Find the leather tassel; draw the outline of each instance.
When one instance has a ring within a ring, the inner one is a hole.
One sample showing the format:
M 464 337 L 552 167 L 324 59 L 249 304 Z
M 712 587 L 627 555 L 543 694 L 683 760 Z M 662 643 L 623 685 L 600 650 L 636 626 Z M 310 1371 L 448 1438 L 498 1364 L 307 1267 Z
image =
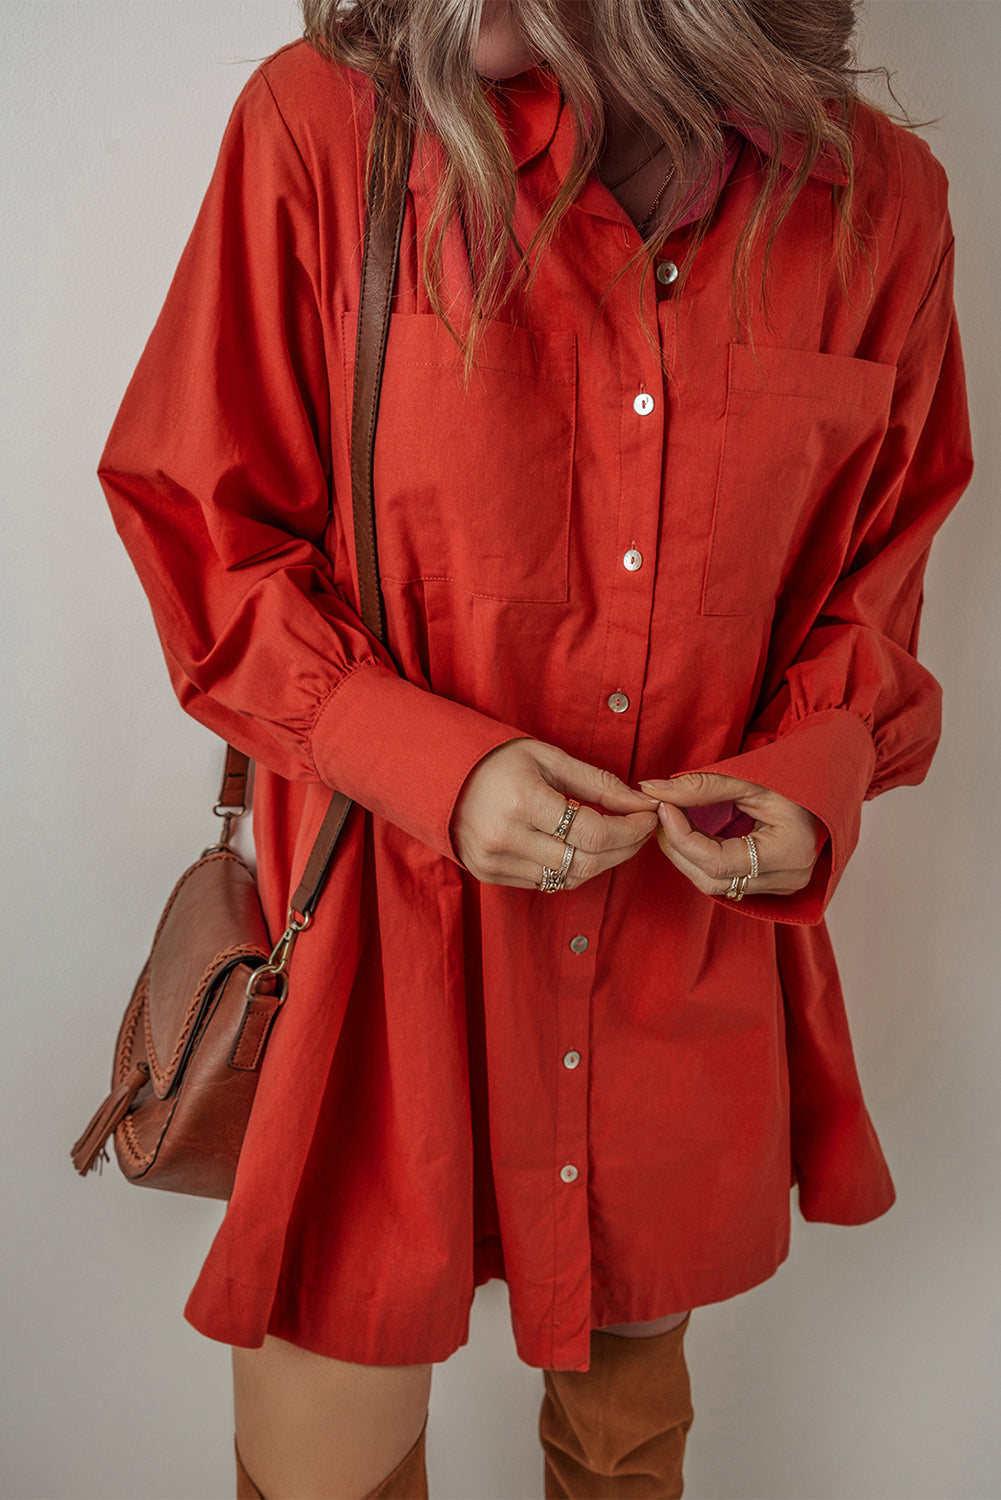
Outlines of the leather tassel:
M 73 1164 L 80 1175 L 85 1175 L 98 1164 L 99 1159 L 109 1160 L 105 1145 L 130 1109 L 137 1094 L 149 1077 L 149 1066 L 146 1061 L 138 1062 L 128 1076 L 104 1100 L 73 1147 L 71 1153 Z

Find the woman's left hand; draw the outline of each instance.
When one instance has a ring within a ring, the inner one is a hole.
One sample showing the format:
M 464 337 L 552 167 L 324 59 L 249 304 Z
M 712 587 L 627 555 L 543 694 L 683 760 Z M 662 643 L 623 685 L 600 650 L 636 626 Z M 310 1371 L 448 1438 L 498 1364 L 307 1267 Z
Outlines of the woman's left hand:
M 755 820 L 752 832 L 760 866 L 757 877 L 747 883 L 746 894 L 790 895 L 806 887 L 828 831 L 820 818 L 794 802 L 758 784 L 708 772 L 691 772 L 666 781 L 640 781 L 640 789 L 659 800 L 657 840 L 664 855 L 702 891 L 711 895 L 724 895 L 734 875 L 750 874 L 750 852 L 742 837 L 717 839 L 702 832 L 690 823 L 683 811 L 684 807 L 732 802 Z

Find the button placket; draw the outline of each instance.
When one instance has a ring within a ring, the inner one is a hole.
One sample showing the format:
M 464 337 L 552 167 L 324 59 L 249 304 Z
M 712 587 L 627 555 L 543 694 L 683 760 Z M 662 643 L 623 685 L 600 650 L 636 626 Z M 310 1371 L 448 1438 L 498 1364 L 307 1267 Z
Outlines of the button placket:
M 551 1177 L 556 1281 L 553 1318 L 553 1338 L 563 1338 L 567 1327 L 577 1326 L 586 1316 L 590 1282 L 590 1222 L 589 1195 L 586 1190 L 591 1128 L 588 1075 L 592 999 L 601 922 L 610 884 L 610 871 L 604 871 L 570 894 L 559 939 L 559 963 L 553 995 L 553 1012 L 549 1040 L 552 1071 L 550 1077 L 555 1106 L 555 1132 L 552 1142 L 553 1155 L 546 1168 Z
M 632 406 L 636 414 L 642 417 L 649 417 L 657 407 L 657 400 L 641 382 L 638 392 L 633 399 Z M 643 556 L 633 541 L 622 557 L 622 566 L 627 572 L 636 573 L 643 567 Z M 622 689 L 616 689 L 606 699 L 606 704 L 613 714 L 622 715 L 630 708 L 630 698 Z M 674 277 L 678 275 L 676 264 L 669 262 L 674 268 Z M 657 507 L 659 511 L 659 485 L 657 495 Z M 659 460 L 657 466 L 659 472 Z
M 630 775 L 649 646 L 656 545 L 662 510 L 664 432 L 669 410 L 668 384 L 658 358 L 650 350 L 641 331 L 634 331 L 633 287 L 622 285 L 609 298 L 609 313 L 617 311 L 615 338 L 602 345 L 608 374 L 607 435 L 613 461 L 602 477 L 602 492 L 612 508 L 603 534 L 588 519 L 595 549 L 605 545 L 604 566 L 594 577 L 606 630 L 602 657 L 595 667 L 599 686 L 589 704 L 585 693 L 577 736 L 591 760 L 626 780 Z M 590 1090 L 592 1013 L 603 912 L 614 872 L 606 872 L 571 892 L 567 902 L 551 1018 L 547 1024 L 548 1075 L 555 1114 L 551 1159 L 546 1151 L 541 1163 L 551 1183 L 555 1277 L 551 1318 L 547 1323 L 554 1345 L 568 1346 L 571 1330 L 587 1327 L 591 1290 L 589 1271 L 591 1252 L 589 1170 L 592 1124 L 599 1129 L 604 1105 Z M 571 1167 L 578 1175 L 569 1182 L 561 1173 Z M 662 318 L 657 327 L 663 342 Z
M 589 946 L 589 940 L 585 934 L 576 934 L 570 941 L 568 946 L 573 954 L 583 954 Z M 564 1053 L 562 1060 L 564 1068 L 571 1070 L 575 1069 L 579 1066 L 581 1059 L 581 1053 L 574 1049 L 570 1049 Z

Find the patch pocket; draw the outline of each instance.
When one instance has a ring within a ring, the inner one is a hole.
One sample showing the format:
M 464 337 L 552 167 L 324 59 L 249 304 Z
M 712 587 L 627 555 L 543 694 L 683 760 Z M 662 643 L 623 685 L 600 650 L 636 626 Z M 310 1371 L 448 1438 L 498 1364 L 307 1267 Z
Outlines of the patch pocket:
M 486 323 L 467 391 L 462 384 L 462 352 L 434 314 L 396 314 L 391 316 L 376 435 L 373 477 L 380 576 L 401 583 L 449 580 L 470 594 L 517 602 L 564 602 L 568 596 L 568 564 L 576 404 L 576 341 L 573 332 L 533 330 L 492 320 Z M 357 319 L 355 313 L 344 313 L 345 393 L 350 412 Z
M 778 348 L 756 348 L 730 343 L 724 430 L 700 613 L 707 615 L 749 614 L 772 606 L 781 592 L 808 593 L 837 577 L 856 511 L 887 428 L 896 366 L 845 356 Z

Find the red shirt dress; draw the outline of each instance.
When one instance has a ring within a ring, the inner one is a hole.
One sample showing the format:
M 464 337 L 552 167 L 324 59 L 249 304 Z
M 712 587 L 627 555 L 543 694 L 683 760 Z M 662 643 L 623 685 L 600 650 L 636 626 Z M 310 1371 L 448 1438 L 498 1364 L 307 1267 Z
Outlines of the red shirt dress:
M 150 603 L 173 685 L 185 710 L 256 760 L 254 827 L 262 900 L 277 934 L 333 786 L 356 799 L 316 916 L 294 952 L 290 997 L 272 1033 L 231 1201 L 184 1310 L 193 1327 L 223 1342 L 256 1347 L 267 1331 L 341 1360 L 388 1365 L 444 1360 L 466 1341 L 475 1285 L 506 1278 L 517 1354 L 531 1366 L 586 1370 L 591 1327 L 645 1320 L 732 1296 L 770 1277 L 788 1252 L 791 1186 L 807 1219 L 860 1224 L 886 1211 L 895 1193 L 861 1094 L 824 912 L 855 844 L 864 800 L 925 776 L 940 733 L 940 686 L 915 656 L 927 550 L 972 471 L 945 173 L 924 142 L 863 105 L 854 123 L 858 199 L 875 281 L 860 260 L 846 301 L 832 255 L 839 162 L 822 156 L 773 240 L 769 316 L 754 302 L 754 354 L 730 316 L 731 259 L 768 160 L 759 132 L 729 122 L 725 184 L 683 291 L 649 273 L 644 299 L 670 373 L 665 376 L 638 323 L 639 271 L 612 280 L 641 241 L 618 201 L 592 173 L 541 262 L 530 299 L 516 282 L 464 393 L 457 347 L 429 309 L 420 253 L 443 157 L 428 139 L 413 160 L 377 435 L 374 493 L 389 654 L 359 623 L 349 473 L 350 406 L 371 92 L 367 80 L 297 41 L 265 60 L 238 95 L 201 210 L 99 461 L 100 482 Z M 648 841 L 629 862 L 560 895 L 479 883 L 459 863 L 449 824 L 463 782 L 485 752 L 519 735 L 547 741 L 628 781 L 710 769 L 765 785 L 815 813 L 828 832 L 809 886 L 794 896 L 705 897 Z M 574 128 L 544 65 L 489 90 L 518 168 L 517 232 L 525 245 L 571 163 Z M 448 292 L 460 316 L 471 287 L 460 228 L 447 241 Z M 692 222 L 672 233 L 658 259 L 684 263 Z

